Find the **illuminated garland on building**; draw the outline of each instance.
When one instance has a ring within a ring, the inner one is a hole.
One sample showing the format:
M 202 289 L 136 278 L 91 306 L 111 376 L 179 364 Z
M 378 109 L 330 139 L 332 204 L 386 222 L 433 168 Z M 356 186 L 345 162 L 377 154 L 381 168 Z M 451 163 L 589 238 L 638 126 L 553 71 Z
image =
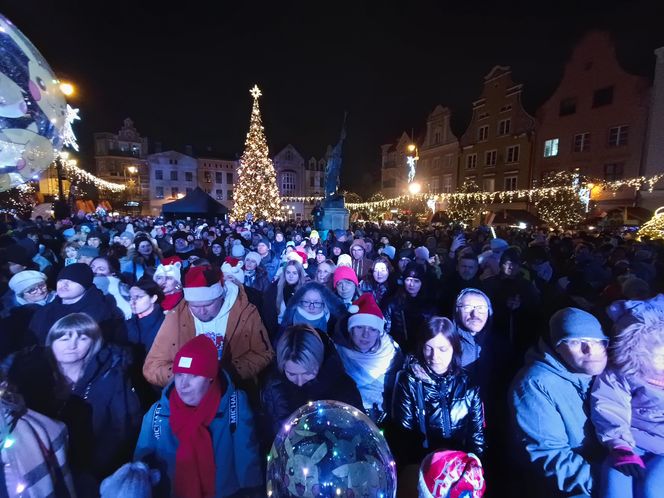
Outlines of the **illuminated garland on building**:
M 72 160 L 63 160 L 63 169 L 70 178 L 72 180 L 84 183 L 92 183 L 98 188 L 104 190 L 108 190 L 112 192 L 121 192 L 127 189 L 125 185 L 109 182 L 99 178 L 84 170 L 76 166 L 76 162 Z
M 233 193 L 234 206 L 231 215 L 231 220 L 244 220 L 249 213 L 258 219 L 271 221 L 282 218 L 281 201 L 276 179 L 276 172 L 272 161 L 269 157 L 267 144 L 262 123 L 258 100 L 261 95 L 259 88 L 255 85 L 250 92 L 254 99 L 250 123 L 250 128 L 247 135 L 244 152 L 240 160 L 240 166 L 238 170 L 238 181 Z
M 651 240 L 660 239 L 664 239 L 664 206 L 659 208 L 655 211 L 654 216 L 641 227 L 638 232 L 637 237 L 640 240 L 646 237 L 650 238 Z

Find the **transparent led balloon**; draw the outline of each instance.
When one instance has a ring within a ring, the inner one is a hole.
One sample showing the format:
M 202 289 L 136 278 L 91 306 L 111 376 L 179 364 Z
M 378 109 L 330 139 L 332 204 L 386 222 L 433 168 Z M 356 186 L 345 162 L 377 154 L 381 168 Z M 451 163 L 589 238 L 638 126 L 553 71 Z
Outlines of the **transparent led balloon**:
M 37 48 L 6 18 L 0 15 L 0 190 L 5 190 L 23 183 L 33 178 L 49 166 L 62 146 L 62 133 L 66 124 L 67 112 L 66 102 L 54 73 Z
M 394 498 L 396 494 L 396 468 L 391 452 L 381 432 L 363 412 L 349 405 L 336 401 L 327 400 L 311 402 L 299 408 L 285 423 L 276 437 L 268 457 L 267 470 L 267 488 L 269 497 L 297 497 L 316 498 L 331 497 L 354 498 Z

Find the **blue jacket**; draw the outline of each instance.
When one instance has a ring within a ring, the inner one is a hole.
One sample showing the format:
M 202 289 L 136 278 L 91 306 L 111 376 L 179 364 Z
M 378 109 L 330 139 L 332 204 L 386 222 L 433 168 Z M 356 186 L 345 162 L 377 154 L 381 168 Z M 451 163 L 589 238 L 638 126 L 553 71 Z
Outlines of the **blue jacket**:
M 211 433 L 216 465 L 216 497 L 231 496 L 240 490 L 260 486 L 263 482 L 258 442 L 254 428 L 253 416 L 245 393 L 235 388 L 228 375 L 224 373 L 228 386 L 222 398 L 216 415 L 209 428 Z M 170 413 L 169 397 L 174 385 L 172 380 L 163 390 L 161 400 L 154 404 L 144 417 L 134 456 L 134 460 L 140 460 L 161 471 L 161 479 L 155 496 L 172 496 L 178 441 L 171 429 L 169 421 Z M 236 409 L 232 409 L 232 400 Z
M 268 255 L 262 258 L 260 266 L 266 270 L 268 277 L 268 281 L 272 282 L 279 268 L 281 261 L 280 257 L 276 255 L 274 251 L 270 250 Z
M 530 469 L 536 472 L 542 486 L 546 480 L 557 491 L 556 496 L 589 496 L 592 491 L 594 478 L 603 458 L 603 452 L 596 438 L 594 429 L 589 416 L 589 392 L 593 377 L 569 371 L 545 342 L 541 339 L 539 344 L 528 352 L 525 366 L 516 376 L 510 389 L 510 408 L 518 446 L 526 451 L 531 464 Z

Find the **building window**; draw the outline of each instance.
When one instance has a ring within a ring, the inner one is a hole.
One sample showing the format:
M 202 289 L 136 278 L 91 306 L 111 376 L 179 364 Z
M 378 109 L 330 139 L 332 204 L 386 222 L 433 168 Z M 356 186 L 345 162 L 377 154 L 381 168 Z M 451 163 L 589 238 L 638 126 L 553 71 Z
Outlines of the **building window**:
M 501 136 L 507 135 L 510 133 L 511 129 L 511 119 L 504 119 L 506 120 L 501 120 L 498 125 L 498 135 Z
M 189 182 L 193 181 L 193 173 L 191 172 L 185 172 L 185 181 Z
M 215 191 L 217 201 L 218 200 L 223 200 L 223 190 L 221 189 L 216 189 Z
M 501 113 L 511 111 L 512 109 L 512 105 L 509 105 L 509 104 L 502 107 L 501 107 L 500 111 Z
M 173 197 L 177 197 L 179 193 L 179 188 L 177 187 L 172 187 L 171 190 L 171 196 Z
M 610 163 L 604 165 L 604 177 L 605 181 L 610 182 L 619 180 L 623 179 L 624 175 L 624 163 Z
M 215 183 L 220 184 L 224 183 L 223 182 L 223 173 L 221 172 L 215 172 Z
M 178 172 L 177 170 L 174 170 L 170 171 L 170 180 L 173 181 L 177 181 L 178 179 Z
M 518 181 L 518 176 L 506 176 L 504 179 L 504 190 L 515 190 L 517 189 Z
M 496 165 L 497 161 L 497 150 L 491 150 L 485 152 L 485 165 L 488 167 L 492 167 Z
M 469 154 L 466 158 L 466 165 L 467 169 L 475 169 L 477 165 L 477 155 L 478 154 L 474 153 L 473 154 Z
M 592 107 L 595 108 L 611 104 L 613 99 L 613 93 L 614 89 L 613 85 L 608 87 L 602 88 L 594 91 L 593 96 L 593 100 Z
M 559 143 L 559 138 L 550 139 L 545 141 L 544 146 L 544 157 L 553 157 L 558 155 Z
M 444 175 L 443 176 L 443 185 L 442 187 L 443 193 L 451 193 L 452 191 L 452 175 L 450 174 L 446 174 Z
M 289 193 L 293 193 L 295 190 L 295 174 L 291 172 L 283 172 L 281 178 L 281 189 L 283 194 Z
M 163 170 L 155 170 L 155 179 L 158 180 L 163 180 Z
M 233 190 L 231 189 L 230 188 L 227 192 L 227 198 L 225 198 L 229 201 L 232 201 L 233 199 Z
M 449 167 L 453 167 L 455 158 L 454 154 L 448 154 L 446 157 L 446 166 Z
M 619 126 L 610 128 L 609 131 L 608 144 L 610 147 L 625 146 L 628 142 L 628 138 L 629 126 L 622 125 L 624 126 Z
M 229 185 L 233 185 L 233 173 L 226 173 L 226 183 Z
M 482 142 L 488 140 L 489 125 L 485 125 L 478 128 L 478 141 Z
M 578 134 L 574 135 L 574 145 L 573 152 L 585 152 L 590 150 L 590 132 Z
M 285 154 L 285 159 L 288 161 L 292 160 L 292 152 L 289 150 L 287 150 Z
M 155 193 L 155 197 L 158 199 L 163 199 L 164 197 L 164 187 L 162 186 L 157 186 L 156 189 Z
M 439 156 L 432 159 L 433 164 L 433 168 L 431 168 L 435 171 L 438 171 L 440 168 L 441 161 Z
M 495 190 L 495 177 L 487 177 L 483 179 L 483 186 L 482 190 L 485 192 L 494 192 Z
M 519 145 L 513 145 L 515 146 L 511 146 L 507 147 L 506 152 L 506 163 L 515 163 L 519 161 L 519 157 L 520 147 Z
M 205 183 L 211 183 L 211 172 L 209 171 L 205 171 L 204 174 L 204 179 Z
M 434 132 L 434 137 L 433 144 L 439 144 L 441 141 L 442 134 L 442 130 L 440 128 L 436 128 Z
M 570 115 L 575 114 L 577 102 L 576 98 L 568 98 L 561 101 L 559 111 L 559 116 L 566 116 Z

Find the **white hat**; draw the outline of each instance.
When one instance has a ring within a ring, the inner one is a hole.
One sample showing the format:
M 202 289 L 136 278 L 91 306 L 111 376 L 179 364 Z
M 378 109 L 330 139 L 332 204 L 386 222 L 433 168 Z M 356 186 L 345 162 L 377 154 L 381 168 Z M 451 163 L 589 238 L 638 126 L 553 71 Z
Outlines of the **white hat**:
M 229 275 L 233 277 L 238 281 L 243 284 L 245 279 L 243 268 L 243 261 L 233 257 L 226 257 L 221 267 L 221 270 L 224 276 Z
M 352 267 L 352 260 L 349 254 L 340 254 L 337 260 L 337 266 L 343 266 Z
M 175 263 L 165 265 L 159 264 L 154 274 L 153 278 L 156 282 L 157 276 L 172 276 L 176 281 L 181 282 L 181 262 L 173 262 Z
M 21 294 L 28 289 L 38 284 L 46 282 L 47 279 L 46 275 L 38 271 L 30 270 L 25 270 L 16 274 L 9 280 L 8 285 L 17 296 Z

